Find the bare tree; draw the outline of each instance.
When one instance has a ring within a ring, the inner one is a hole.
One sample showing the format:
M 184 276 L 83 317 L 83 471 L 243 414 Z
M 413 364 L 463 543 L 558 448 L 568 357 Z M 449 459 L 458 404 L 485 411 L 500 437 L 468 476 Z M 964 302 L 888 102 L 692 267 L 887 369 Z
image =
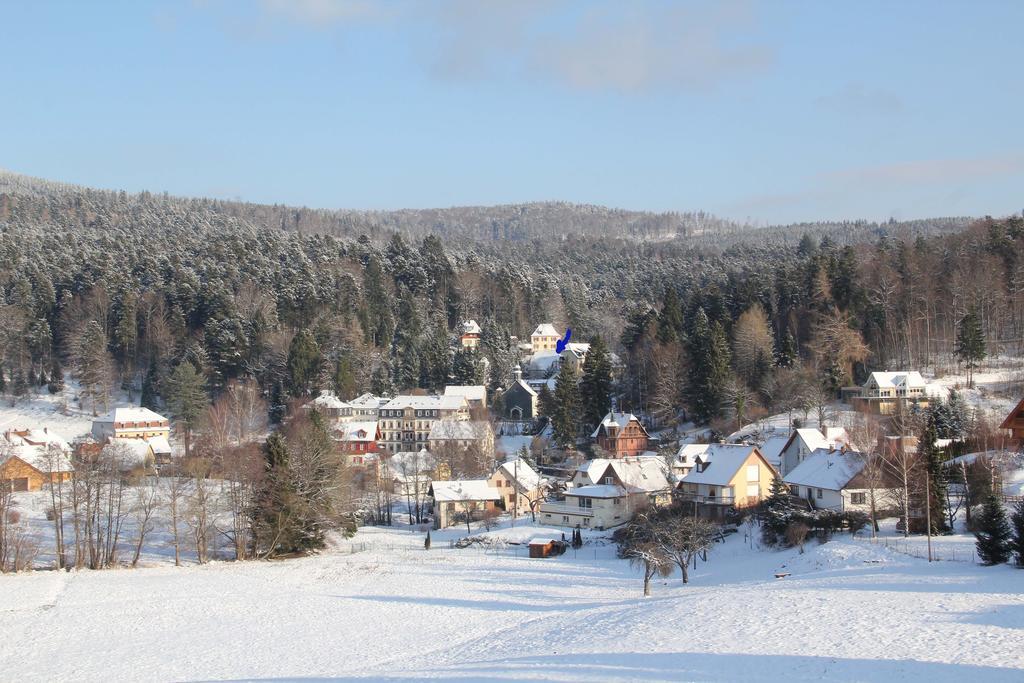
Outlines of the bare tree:
M 688 574 L 689 566 L 699 554 L 707 552 L 713 542 L 715 526 L 708 521 L 686 515 L 672 514 L 661 515 L 657 521 L 656 538 L 663 552 L 679 567 L 683 584 L 688 583 Z
M 132 498 L 130 510 L 135 526 L 134 552 L 131 563 L 131 567 L 137 567 L 146 538 L 155 528 L 154 516 L 159 506 L 160 499 L 158 492 L 157 479 L 145 475 L 132 489 Z
M 167 479 L 164 490 L 164 499 L 168 509 L 172 544 L 174 551 L 175 566 L 181 566 L 181 525 L 185 507 L 192 481 L 180 472 L 175 472 Z
M 64 568 L 67 563 L 64 535 L 64 528 L 66 512 L 66 489 L 70 489 L 70 484 L 66 482 L 65 473 L 71 469 L 71 464 L 66 453 L 56 444 L 50 442 L 46 449 L 43 460 L 44 468 L 49 475 L 46 485 L 50 495 L 50 514 L 53 518 L 54 530 L 54 542 L 55 562 L 58 569 Z
M 859 455 L 863 463 L 860 474 L 868 488 L 872 537 L 876 535 L 879 530 L 877 517 L 879 492 L 884 486 L 885 469 L 880 446 L 885 433 L 878 417 L 860 412 L 852 423 L 846 427 L 847 437 L 850 445 Z

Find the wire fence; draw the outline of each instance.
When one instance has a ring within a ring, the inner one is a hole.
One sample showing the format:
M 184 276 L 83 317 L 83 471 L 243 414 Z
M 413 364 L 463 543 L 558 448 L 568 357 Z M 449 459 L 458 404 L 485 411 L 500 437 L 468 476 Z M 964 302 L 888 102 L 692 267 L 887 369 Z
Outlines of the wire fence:
M 928 559 L 927 540 L 919 537 L 877 537 L 873 539 L 869 538 L 861 539 L 872 544 L 883 546 L 890 550 L 913 557 L 923 559 Z M 944 543 L 940 540 L 932 544 L 931 561 L 944 561 L 980 563 L 974 545 L 966 545 L 962 546 Z M 939 540 L 943 537 L 935 537 Z
M 529 547 L 525 544 L 494 544 L 490 545 L 472 544 L 461 548 L 455 547 L 455 541 L 437 541 L 428 551 L 421 545 L 366 542 L 346 542 L 338 545 L 338 551 L 343 554 L 354 554 L 366 552 L 407 552 L 411 553 L 422 552 L 435 553 L 441 551 L 499 558 L 529 558 Z M 595 561 L 616 560 L 615 554 L 602 547 L 584 547 L 576 550 L 570 547 L 560 556 L 583 561 Z

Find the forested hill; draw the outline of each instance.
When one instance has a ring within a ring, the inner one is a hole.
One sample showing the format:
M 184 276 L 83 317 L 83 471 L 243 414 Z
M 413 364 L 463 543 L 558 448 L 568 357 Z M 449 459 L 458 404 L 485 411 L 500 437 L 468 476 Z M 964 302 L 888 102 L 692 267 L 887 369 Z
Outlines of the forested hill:
M 997 220 L 944 219 L 899 223 L 826 223 L 649 239 L 573 234 L 537 220 L 542 235 L 520 240 L 454 238 L 428 231 L 430 212 L 355 214 L 95 190 L 0 174 L 0 379 L 24 392 L 28 378 L 40 382 L 69 363 L 78 377 L 102 388 L 107 382 L 148 387 L 149 397 L 162 396 L 164 381 L 186 360 L 200 371 L 212 396 L 234 379 L 255 379 L 266 396 L 286 390 L 299 397 L 321 386 L 334 386 L 341 394 L 478 383 L 475 364 L 450 357 L 449 342 L 460 321 L 475 318 L 483 328 L 482 351 L 490 362 L 492 387 L 509 382 L 516 359 L 510 337 L 525 338 L 540 321 L 573 328 L 574 339 L 602 335 L 627 364 L 621 406 L 644 409 L 659 397 L 663 406 L 678 407 L 682 387 L 712 386 L 682 374 L 709 344 L 706 330 L 714 330 L 722 373 L 735 361 L 730 345 L 742 348 L 743 315 L 756 322 L 761 368 L 753 386 L 769 401 L 765 380 L 778 367 L 804 366 L 823 376 L 832 389 L 868 367 L 921 367 L 938 353 L 951 351 L 959 320 L 974 310 L 991 346 L 1024 343 L 1024 316 L 1017 293 L 1024 288 L 1024 225 L 1019 217 Z M 300 351 L 308 358 L 301 381 L 289 359 Z M 574 216 L 581 211 L 568 205 L 539 205 Z M 473 210 L 511 216 L 512 207 Z M 613 211 L 593 224 L 611 226 Z M 420 226 L 407 233 L 400 216 Z
M 168 203 L 194 211 L 224 214 L 255 226 L 349 238 L 365 235 L 378 240 L 397 232 L 416 240 L 433 233 L 451 244 L 564 240 L 571 236 L 616 241 L 678 241 L 690 245 L 717 247 L 744 242 L 783 241 L 795 244 L 805 233 L 819 238 L 826 235 L 841 245 L 872 240 L 884 235 L 911 237 L 961 230 L 970 222 L 968 217 L 939 218 L 881 224 L 869 222 L 824 222 L 759 228 L 717 217 L 702 211 L 659 213 L 634 211 L 562 202 L 535 202 L 526 204 L 376 211 L 314 209 L 203 198 L 197 199 L 171 197 L 165 194 L 109 192 L 33 178 L 0 170 L 0 194 L 16 194 L 63 200 L 75 195 L 90 203 L 108 206 L 139 204 L 152 206 Z

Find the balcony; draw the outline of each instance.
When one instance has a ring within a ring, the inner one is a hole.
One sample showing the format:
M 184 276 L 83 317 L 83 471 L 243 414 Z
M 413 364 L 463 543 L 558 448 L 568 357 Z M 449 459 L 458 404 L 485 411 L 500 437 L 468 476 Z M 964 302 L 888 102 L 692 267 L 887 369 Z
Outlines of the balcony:
M 736 501 L 735 496 L 707 496 L 683 492 L 680 497 L 682 501 L 714 505 L 734 505 Z
M 590 508 L 585 508 L 574 505 L 568 505 L 557 503 L 542 503 L 539 508 L 540 513 L 546 513 L 564 515 L 570 514 L 589 517 L 593 517 L 593 510 Z

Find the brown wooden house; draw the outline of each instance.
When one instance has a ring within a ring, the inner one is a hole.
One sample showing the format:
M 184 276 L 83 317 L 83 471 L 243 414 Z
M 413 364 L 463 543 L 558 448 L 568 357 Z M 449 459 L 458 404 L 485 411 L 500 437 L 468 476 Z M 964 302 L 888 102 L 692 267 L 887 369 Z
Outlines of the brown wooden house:
M 636 456 L 648 450 L 649 436 L 637 417 L 629 413 L 609 412 L 591 435 L 599 447 L 608 453 L 610 457 L 617 458 Z
M 1011 441 L 1015 447 L 1020 448 L 1024 443 L 1024 398 L 1013 409 L 1000 426 L 1003 429 L 1010 431 L 1010 437 Z

